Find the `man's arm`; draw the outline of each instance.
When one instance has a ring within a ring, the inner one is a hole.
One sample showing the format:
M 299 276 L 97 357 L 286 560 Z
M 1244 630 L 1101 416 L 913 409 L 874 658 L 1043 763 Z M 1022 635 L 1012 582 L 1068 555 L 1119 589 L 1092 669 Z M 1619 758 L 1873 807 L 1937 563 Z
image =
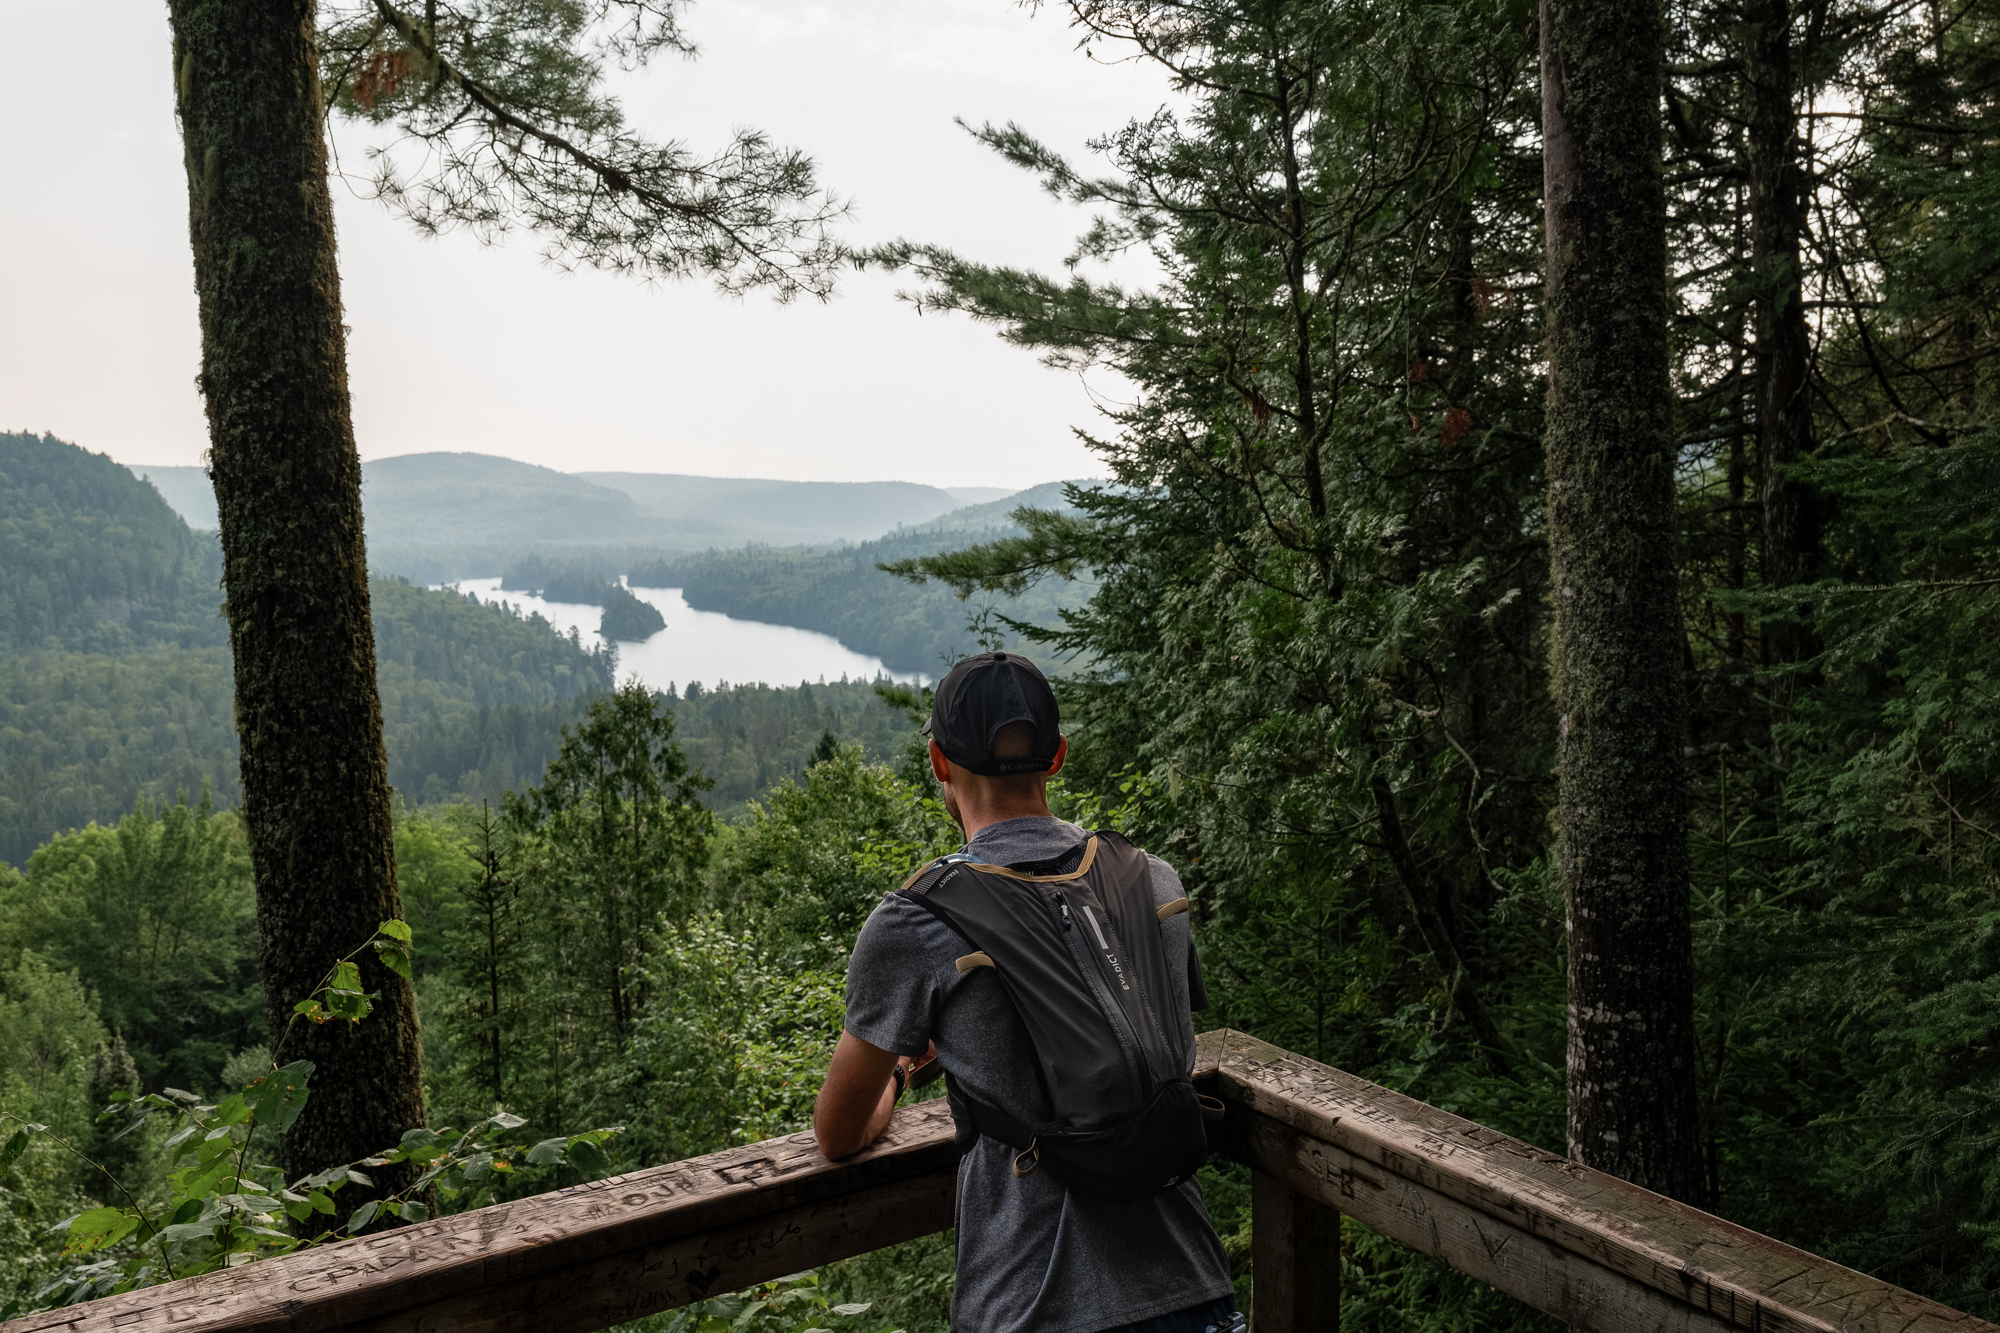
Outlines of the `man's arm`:
M 828 1159 L 838 1159 L 860 1151 L 884 1132 L 894 1111 L 895 1089 L 891 1074 L 902 1058 L 842 1030 L 814 1110 L 814 1130 L 820 1150 Z

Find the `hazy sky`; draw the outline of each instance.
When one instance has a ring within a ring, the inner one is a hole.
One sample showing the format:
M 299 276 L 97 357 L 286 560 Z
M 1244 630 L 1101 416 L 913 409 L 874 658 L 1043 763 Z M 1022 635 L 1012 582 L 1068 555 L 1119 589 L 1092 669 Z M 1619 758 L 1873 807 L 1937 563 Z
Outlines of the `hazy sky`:
M 1092 425 L 1091 391 L 1118 395 L 1120 382 L 1058 375 L 963 318 L 917 316 L 883 274 L 850 275 L 830 305 L 732 301 L 698 285 L 652 288 L 605 274 L 564 275 L 545 266 L 527 232 L 494 249 L 463 235 L 427 241 L 360 192 L 335 189 L 356 423 L 364 458 L 433 450 L 485 451 L 558 468 L 1017 487 L 1099 471 L 1070 428 Z M 1055 269 L 1086 219 L 977 145 L 952 121 L 1016 120 L 1067 152 L 1169 97 L 1163 80 L 1144 66 L 1102 66 L 1077 53 L 1060 4 L 1033 12 L 1007 0 L 698 1 L 687 14 L 702 59 L 666 61 L 620 86 L 632 120 L 655 135 L 715 146 L 733 125 L 757 126 L 817 157 L 825 183 L 856 204 L 847 234 L 858 242 L 905 237 L 948 244 L 968 256 Z M 197 334 L 164 0 L 97 0 L 81 34 L 76 0 L 0 0 L 0 182 L 0 430 L 44 430 L 130 463 L 197 463 L 207 440 L 196 391 Z M 350 168 L 365 176 L 365 136 L 349 126 L 335 140 Z

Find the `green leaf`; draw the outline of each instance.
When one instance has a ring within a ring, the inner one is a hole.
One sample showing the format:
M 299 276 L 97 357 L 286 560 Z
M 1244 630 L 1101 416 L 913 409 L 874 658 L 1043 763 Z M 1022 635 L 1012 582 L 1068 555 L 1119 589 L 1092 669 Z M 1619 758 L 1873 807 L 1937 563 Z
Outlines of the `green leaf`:
M 66 1252 L 82 1254 L 112 1244 L 130 1234 L 139 1224 L 139 1216 L 116 1208 L 100 1207 L 85 1212 L 72 1219 L 68 1227 L 69 1237 Z
M 849 1303 L 839 1304 L 832 1307 L 832 1312 L 843 1317 L 850 1317 L 861 1314 L 872 1308 L 872 1301 L 862 1303 Z
M 402 1215 L 406 1221 L 413 1223 L 426 1221 L 430 1217 L 427 1205 L 414 1201 L 409 1201 L 402 1204 Z
M 0 1173 L 10 1169 L 20 1158 L 30 1142 L 30 1133 L 24 1128 L 11 1135 L 4 1146 L 0 1146 Z
M 192 1197 L 201 1197 L 217 1192 L 223 1178 L 229 1174 L 234 1161 L 234 1152 L 222 1151 L 203 1169 L 194 1174 L 194 1178 L 182 1186 L 186 1194 Z
M 215 1231 L 215 1224 L 210 1222 L 189 1222 L 167 1226 L 160 1231 L 157 1238 L 162 1243 L 171 1246 L 179 1245 L 189 1241 L 208 1238 Z
M 398 948 L 378 942 L 378 960 L 391 971 L 406 979 L 413 979 L 413 971 L 407 954 Z
M 610 1158 L 593 1138 L 578 1136 L 569 1140 L 567 1146 L 569 1163 L 582 1171 L 594 1174 L 609 1171 L 612 1164 Z
M 499 1112 L 489 1118 L 489 1123 L 502 1130 L 512 1130 L 524 1125 L 528 1122 L 522 1117 L 505 1112 Z
M 378 1210 L 378 1202 L 371 1200 L 354 1211 L 347 1221 L 346 1228 L 350 1235 L 357 1234 L 374 1218 Z
M 379 933 L 401 941 L 406 944 L 412 942 L 413 936 L 411 928 L 404 921 L 392 919 L 383 921 L 379 928 Z
M 342 992 L 361 993 L 362 985 L 358 965 L 350 961 L 343 960 L 335 965 L 333 976 L 328 989 L 336 993 Z
M 530 1150 L 527 1160 L 530 1165 L 542 1165 L 559 1164 L 563 1162 L 568 1140 L 562 1137 L 556 1137 L 539 1142 Z
M 244 1090 L 259 1123 L 273 1126 L 281 1131 L 289 1128 L 301 1113 L 309 1095 L 308 1079 L 315 1067 L 311 1061 L 295 1061 L 252 1081 Z

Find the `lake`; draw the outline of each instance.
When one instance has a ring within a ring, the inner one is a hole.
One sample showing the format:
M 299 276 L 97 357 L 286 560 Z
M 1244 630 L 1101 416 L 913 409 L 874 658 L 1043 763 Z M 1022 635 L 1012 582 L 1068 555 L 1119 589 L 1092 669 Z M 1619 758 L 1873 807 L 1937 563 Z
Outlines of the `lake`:
M 879 659 L 848 649 L 832 636 L 797 628 L 736 619 L 723 614 L 696 610 L 687 605 L 680 590 L 633 587 L 628 590 L 663 613 L 667 626 L 643 642 L 617 641 L 619 682 L 637 679 L 655 689 L 684 688 L 695 680 L 710 688 L 722 682 L 785 685 L 842 679 L 869 680 L 885 677 L 904 683 L 929 683 L 928 675 L 889 671 Z M 552 602 L 524 592 L 500 590 L 498 578 L 461 580 L 458 589 L 487 603 L 505 602 L 523 614 L 538 612 L 564 635 L 576 627 L 586 645 L 596 646 L 606 641 L 596 632 L 603 610 L 595 605 Z

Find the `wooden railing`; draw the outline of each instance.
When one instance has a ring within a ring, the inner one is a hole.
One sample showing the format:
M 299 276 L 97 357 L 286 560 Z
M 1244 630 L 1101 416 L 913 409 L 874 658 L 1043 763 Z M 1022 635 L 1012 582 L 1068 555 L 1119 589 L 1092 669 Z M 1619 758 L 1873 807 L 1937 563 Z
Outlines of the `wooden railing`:
M 1338 1324 L 1338 1216 L 1341 1211 L 1582 1330 L 1921 1333 L 2000 1333 L 1999 1328 L 1237 1032 L 1203 1034 L 1197 1076 L 1228 1103 L 1218 1150 L 1252 1167 L 1255 1333 L 1331 1330 Z M 941 1101 L 899 1111 L 887 1135 L 862 1154 L 830 1164 L 803 1133 L 10 1322 L 0 1333 L 276 1330 L 388 1333 L 582 1333 L 944 1229 L 953 1223 L 956 1160 L 949 1117 Z

